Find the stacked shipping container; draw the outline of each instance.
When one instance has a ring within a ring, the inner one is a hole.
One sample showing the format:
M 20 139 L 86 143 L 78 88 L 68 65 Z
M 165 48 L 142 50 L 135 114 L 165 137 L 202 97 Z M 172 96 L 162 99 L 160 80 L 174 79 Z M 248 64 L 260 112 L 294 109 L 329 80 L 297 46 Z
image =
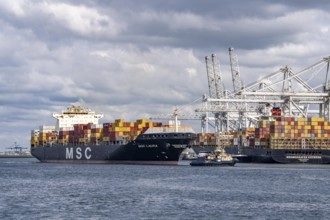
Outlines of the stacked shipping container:
M 233 135 L 229 133 L 221 133 L 216 135 L 213 133 L 200 133 L 196 135 L 198 136 L 197 137 L 193 144 L 193 145 L 202 146 L 207 146 L 205 145 L 214 146 L 224 146 L 224 147 L 228 146 L 232 146 L 233 142 Z
M 100 142 L 105 142 L 113 144 L 118 143 L 124 143 L 130 141 L 135 140 L 138 135 L 145 132 L 148 128 L 159 127 L 163 124 L 159 122 L 151 122 L 146 119 L 140 119 L 135 122 L 126 122 L 122 119 L 117 119 L 114 123 L 94 124 L 91 123 L 87 124 L 75 124 L 73 128 L 60 128 L 57 134 L 57 131 L 55 131 L 55 126 L 40 126 L 40 130 L 31 130 L 31 146 L 42 146 L 47 145 L 51 143 L 57 143 L 65 145 L 68 144 L 86 144 L 88 143 L 97 144 Z
M 103 132 L 102 137 L 103 137 L 102 141 L 105 142 L 122 142 L 135 140 L 138 135 L 145 132 L 148 128 L 157 127 L 161 126 L 162 124 L 158 122 L 150 122 L 149 120 L 145 119 L 140 119 L 135 122 L 126 122 L 122 119 L 118 119 L 113 123 L 104 123 L 103 126 Z
M 221 134 L 216 137 L 214 133 L 204 134 L 198 134 L 194 145 L 208 146 L 216 145 L 225 147 L 239 145 L 246 147 L 259 147 L 277 149 L 299 149 L 304 148 L 309 149 L 313 148 L 322 149 L 330 149 L 330 122 L 326 122 L 324 118 L 310 117 L 306 118 L 298 117 L 275 117 L 271 118 L 267 117 L 260 120 L 257 128 L 251 128 L 247 130 L 243 130 L 236 132 Z
M 259 122 L 259 127 L 255 131 L 255 144 L 253 145 L 250 141 L 250 146 L 257 145 L 273 148 L 303 148 L 301 147 L 312 148 L 319 145 L 319 142 L 326 146 L 330 135 L 330 123 L 325 121 L 324 122 L 324 118 L 309 117 L 308 118 L 296 117 L 276 117 L 271 121 L 266 119 Z M 329 145 L 324 147 L 330 147 Z
M 40 146 L 46 145 L 46 144 L 55 142 L 57 139 L 57 134 L 53 131 L 55 130 L 55 126 L 44 126 L 44 125 L 39 127 L 39 130 L 32 130 L 31 133 L 31 147 L 33 142 L 34 145 L 42 145 Z

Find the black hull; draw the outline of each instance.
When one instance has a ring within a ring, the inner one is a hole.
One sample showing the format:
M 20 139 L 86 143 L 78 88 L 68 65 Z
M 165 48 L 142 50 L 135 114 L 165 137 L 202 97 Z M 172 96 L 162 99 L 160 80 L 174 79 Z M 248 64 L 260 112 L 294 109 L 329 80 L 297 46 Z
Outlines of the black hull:
M 224 162 L 208 161 L 199 161 L 195 160 L 190 163 L 191 166 L 218 166 L 216 167 L 223 166 L 234 166 L 236 163 L 236 161 L 230 162 Z
M 236 158 L 241 162 L 252 163 L 278 163 L 273 159 L 271 150 L 266 148 L 261 148 L 247 147 L 243 147 L 245 148 L 240 148 L 239 154 L 233 156 Z
M 180 138 L 176 137 L 166 139 L 158 138 L 149 138 L 149 136 L 145 135 L 133 141 L 123 145 L 117 144 L 108 144 L 92 145 L 94 144 L 78 145 L 74 146 L 70 145 L 65 146 L 61 145 L 54 145 L 46 147 L 37 147 L 31 148 L 31 154 L 42 162 L 67 163 L 91 163 L 134 164 L 166 164 L 171 165 L 177 163 L 182 152 L 190 143 L 194 138 L 193 134 L 182 134 Z
M 234 146 L 232 147 L 226 147 L 225 149 L 226 153 L 231 154 L 235 158 L 241 163 L 272 163 L 297 164 L 301 163 L 312 164 L 330 164 L 330 150 L 308 149 L 273 149 L 258 147 L 243 147 L 239 148 Z M 215 146 L 194 146 L 192 147 L 196 152 L 203 151 L 213 151 L 215 148 Z
M 289 149 L 279 149 L 277 150 L 272 150 L 272 156 L 275 161 L 279 163 L 297 163 L 316 164 L 330 164 L 330 150 L 307 149 L 293 149 L 295 150 Z

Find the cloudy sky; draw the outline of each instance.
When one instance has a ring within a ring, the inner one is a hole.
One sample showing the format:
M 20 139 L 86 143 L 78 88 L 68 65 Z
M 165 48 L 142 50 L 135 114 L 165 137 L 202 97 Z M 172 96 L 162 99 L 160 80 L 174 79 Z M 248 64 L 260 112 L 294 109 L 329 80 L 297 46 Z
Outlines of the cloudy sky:
M 163 113 L 169 113 L 177 106 L 188 104 L 199 98 L 208 91 L 204 57 L 214 52 L 220 60 L 222 73 L 227 87 L 232 87 L 229 63 L 228 48 L 233 46 L 238 55 L 242 80 L 246 83 L 253 82 L 259 77 L 273 72 L 288 64 L 298 70 L 317 62 L 330 54 L 330 3 L 326 0 L 313 1 L 305 0 L 280 1 L 242 0 L 141 0 L 137 1 L 125 0 L 14 0 L 1 0 L 0 6 L 0 151 L 18 141 L 21 146 L 29 146 L 30 131 L 43 124 L 52 126 L 56 122 L 51 116 L 51 112 L 59 112 L 73 103 L 79 102 L 106 115 L 101 122 L 107 122 L 119 118 L 133 120 Z

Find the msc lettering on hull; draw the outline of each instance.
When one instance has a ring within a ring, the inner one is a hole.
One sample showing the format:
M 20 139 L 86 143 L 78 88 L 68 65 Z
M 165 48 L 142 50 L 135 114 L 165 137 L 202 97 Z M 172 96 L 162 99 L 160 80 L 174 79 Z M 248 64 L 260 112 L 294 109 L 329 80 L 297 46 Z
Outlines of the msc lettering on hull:
M 77 147 L 74 151 L 74 148 L 72 147 L 70 148 L 66 148 L 66 159 L 76 159 L 80 160 L 81 159 L 85 159 L 89 160 L 91 157 L 91 149 L 92 148 L 88 147 L 83 151 L 82 150 L 80 147 Z

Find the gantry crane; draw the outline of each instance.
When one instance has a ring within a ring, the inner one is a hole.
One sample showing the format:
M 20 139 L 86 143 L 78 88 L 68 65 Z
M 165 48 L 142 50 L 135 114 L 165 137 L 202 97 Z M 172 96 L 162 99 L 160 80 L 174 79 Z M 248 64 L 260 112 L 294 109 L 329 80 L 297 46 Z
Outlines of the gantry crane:
M 245 122 L 249 121 L 248 127 L 257 122 L 260 116 L 270 114 L 270 109 L 274 106 L 279 106 L 282 110 L 284 116 L 299 116 L 306 117 L 311 113 L 316 114 L 320 117 L 325 117 L 328 121 L 330 118 L 330 101 L 329 96 L 330 92 L 329 73 L 329 56 L 323 59 L 315 64 L 295 73 L 290 66 L 286 66 L 271 74 L 245 86 L 240 79 L 237 57 L 233 52 L 233 48 L 230 48 L 231 60 L 230 58 L 233 81 L 233 92 L 229 92 L 227 96 L 220 99 L 208 98 L 204 98 L 203 107 L 195 109 L 198 112 L 210 112 L 217 113 L 222 112 L 227 113 L 230 125 L 237 123 L 239 125 L 230 127 L 234 130 L 238 128 L 244 128 L 246 124 Z M 314 78 L 320 79 L 319 74 L 322 73 L 326 66 L 326 72 L 325 83 L 322 84 L 323 91 L 319 91 L 320 86 L 313 86 L 309 84 L 313 81 L 318 81 Z M 319 110 L 313 111 L 309 106 L 319 105 Z M 217 105 L 211 104 L 209 103 L 217 103 Z
M 235 129 L 235 130 L 248 127 L 248 122 L 255 119 L 245 115 L 249 112 L 251 114 L 255 112 L 255 108 L 252 108 L 245 103 L 230 102 L 229 99 L 241 99 L 244 97 L 238 93 L 243 89 L 243 84 L 240 75 L 237 55 L 234 52 L 234 48 L 229 48 L 229 54 L 231 67 L 233 86 L 233 90 L 232 92 L 225 91 L 222 96 L 216 96 L 212 89 L 217 84 L 210 84 L 217 79 L 222 80 L 220 68 L 213 68 L 216 67 L 220 67 L 220 65 L 215 62 L 215 56 L 216 55 L 212 54 L 212 63 L 210 64 L 208 56 L 206 59 L 206 63 L 209 86 L 210 97 L 203 97 L 203 107 L 195 110 L 198 112 L 210 112 L 214 113 L 216 119 L 215 124 L 219 124 L 220 129 L 216 129 L 216 131 L 226 131 Z M 228 103 L 222 102 L 218 102 L 215 100 L 220 99 L 228 99 Z M 223 81 L 219 82 L 224 85 Z M 213 76 L 218 76 L 216 78 Z
M 311 114 L 317 114 L 318 117 L 324 117 L 328 122 L 330 119 L 330 93 L 329 70 L 330 56 L 324 58 L 320 61 L 300 71 L 294 71 L 291 67 L 287 65 L 275 72 L 260 78 L 253 82 L 244 86 L 240 76 L 238 60 L 233 48 L 229 48 L 230 63 L 233 83 L 233 90 L 228 92 L 225 88 L 220 69 L 220 64 L 217 59 L 215 54 L 205 58 L 207 76 L 209 91 L 209 95 L 204 95 L 201 99 L 203 104 L 195 109 L 196 114 L 188 114 L 182 113 L 183 109 L 175 111 L 178 118 L 182 120 L 201 120 L 202 124 L 202 132 L 208 132 L 208 126 L 213 119 L 215 131 L 221 131 L 236 130 L 253 126 L 257 126 L 260 116 L 270 116 L 272 107 L 276 107 L 280 109 L 283 116 L 292 116 L 307 117 Z M 154 119 L 174 119 L 173 115 L 160 115 L 151 118 Z M 319 76 L 325 72 L 325 76 Z
M 225 89 L 220 67 L 220 63 L 217 59 L 215 54 L 211 54 L 211 60 L 207 55 L 205 58 L 206 68 L 208 81 L 209 91 L 209 98 L 213 98 L 217 99 L 226 98 L 227 96 L 227 92 Z M 227 130 L 228 128 L 228 116 L 226 112 L 213 112 L 214 117 L 215 129 L 217 131 L 223 130 Z M 221 103 L 213 102 L 215 103 L 210 103 L 211 106 L 227 105 L 227 103 Z M 205 116 L 206 122 L 209 119 L 208 112 L 207 113 L 206 111 Z M 207 96 L 204 96 L 203 100 L 206 101 Z M 206 127 L 208 124 L 210 123 L 206 123 Z
M 24 149 L 28 149 L 25 147 L 23 147 L 19 146 L 17 142 L 13 142 L 15 143 L 11 146 L 6 149 L 9 149 L 14 150 L 16 154 L 17 153 L 22 153 L 23 148 Z

